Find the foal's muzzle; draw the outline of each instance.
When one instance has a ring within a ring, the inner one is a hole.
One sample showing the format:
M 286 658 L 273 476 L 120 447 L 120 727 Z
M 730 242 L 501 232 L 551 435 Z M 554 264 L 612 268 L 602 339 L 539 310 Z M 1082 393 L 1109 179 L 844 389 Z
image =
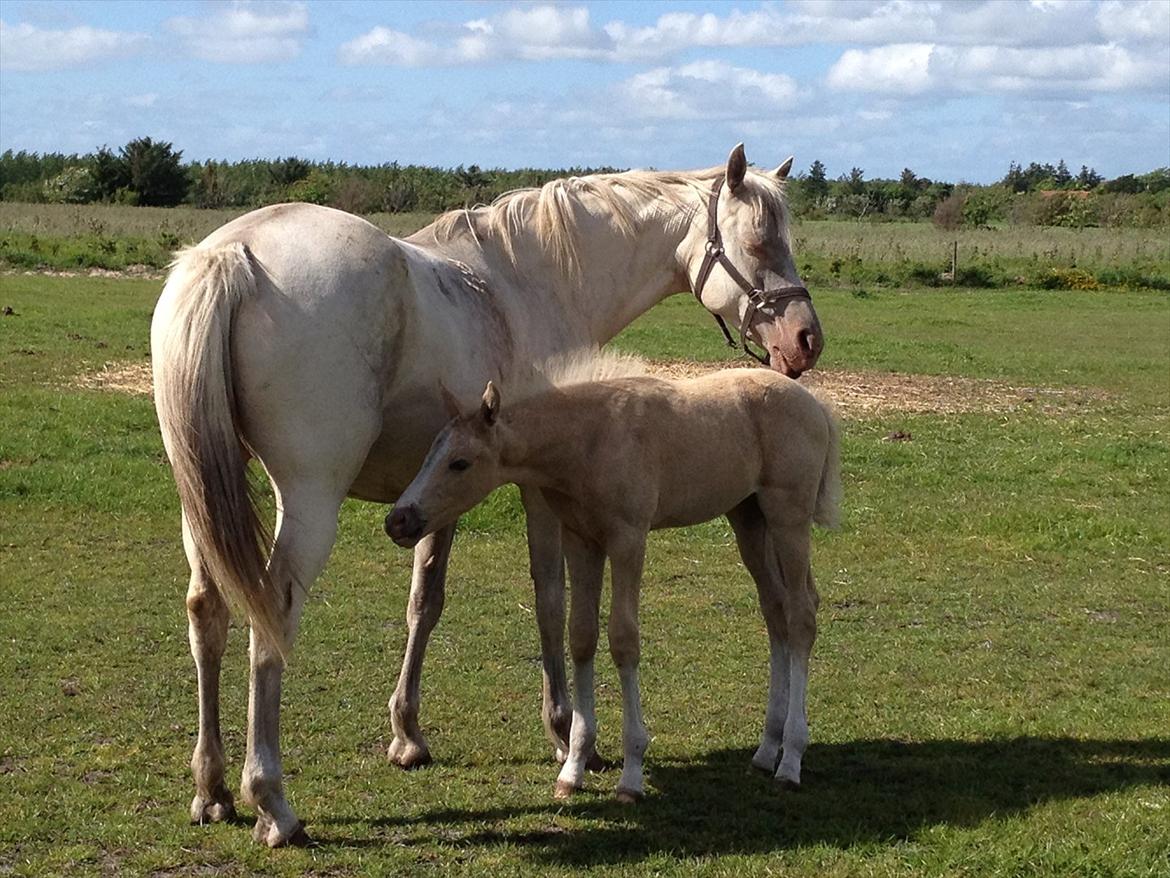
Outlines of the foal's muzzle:
M 409 505 L 394 508 L 386 517 L 384 527 L 386 533 L 395 543 L 406 548 L 410 548 L 417 544 L 423 535 L 426 523 L 415 505 Z

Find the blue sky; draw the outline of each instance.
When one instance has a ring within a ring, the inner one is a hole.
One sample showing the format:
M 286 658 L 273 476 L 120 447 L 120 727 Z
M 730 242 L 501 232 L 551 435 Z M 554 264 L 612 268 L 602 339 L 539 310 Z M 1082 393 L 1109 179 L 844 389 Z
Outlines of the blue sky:
M 1002 177 L 1010 160 L 1089 164 L 1108 177 L 1170 165 L 1170 0 L 810 0 L 754 3 L 688 2 L 523 3 L 475 2 L 91 2 L 0 1 L 0 149 L 82 152 L 144 136 L 170 141 L 190 159 L 298 156 L 366 164 L 387 162 L 515 167 L 597 166 L 691 168 L 716 164 L 742 139 L 753 162 L 772 166 L 794 153 L 798 170 L 820 158 L 834 177 L 860 166 L 869 178 L 897 176 L 905 166 L 928 178 L 988 182 Z

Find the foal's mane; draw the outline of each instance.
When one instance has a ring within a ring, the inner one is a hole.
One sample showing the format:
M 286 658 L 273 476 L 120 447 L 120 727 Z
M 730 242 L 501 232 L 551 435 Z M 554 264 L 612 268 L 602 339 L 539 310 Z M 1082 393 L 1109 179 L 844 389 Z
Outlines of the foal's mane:
M 590 348 L 583 348 L 547 359 L 502 387 L 505 405 L 532 397 L 544 392 L 579 384 L 648 374 L 647 364 L 638 357 Z
M 502 194 L 490 204 L 450 211 L 440 216 L 431 227 L 436 240 L 450 240 L 462 233 L 469 233 L 482 246 L 485 239 L 500 243 L 512 264 L 516 264 L 516 242 L 525 231 L 534 232 L 544 251 L 552 256 L 560 269 L 572 275 L 579 267 L 576 209 L 587 196 L 599 202 L 621 234 L 629 238 L 636 232 L 640 215 L 649 207 L 653 209 L 674 208 L 679 224 L 689 223 L 697 211 L 706 209 L 706 197 L 717 179 L 726 172 L 723 166 L 688 172 L 671 172 L 639 170 L 556 179 L 536 188 L 519 189 Z M 783 182 L 772 174 L 749 171 L 747 193 L 755 211 L 767 211 L 773 203 L 787 224 Z

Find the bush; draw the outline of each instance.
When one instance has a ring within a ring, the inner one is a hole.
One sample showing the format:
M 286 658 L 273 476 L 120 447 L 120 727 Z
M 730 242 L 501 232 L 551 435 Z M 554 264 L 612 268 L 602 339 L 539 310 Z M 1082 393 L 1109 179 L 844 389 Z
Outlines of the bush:
M 967 197 L 965 193 L 956 192 L 939 202 L 933 213 L 932 220 L 935 226 L 945 230 L 952 231 L 959 228 L 963 223 L 964 219 L 963 212 L 964 205 Z
M 1095 277 L 1089 272 L 1076 268 L 1052 268 L 1038 279 L 1037 284 L 1041 289 L 1056 290 L 1092 290 L 1099 289 L 1100 285 Z

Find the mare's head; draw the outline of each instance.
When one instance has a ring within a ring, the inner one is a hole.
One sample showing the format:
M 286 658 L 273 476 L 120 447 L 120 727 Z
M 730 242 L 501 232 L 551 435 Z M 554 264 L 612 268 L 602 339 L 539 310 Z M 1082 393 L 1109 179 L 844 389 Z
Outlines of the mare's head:
M 725 320 L 735 335 L 739 327 L 767 353 L 772 368 L 792 378 L 813 367 L 823 348 L 822 331 L 812 303 L 797 272 L 789 236 L 789 217 L 782 186 L 792 166 L 792 157 L 770 172 L 749 169 L 742 143 L 732 150 L 725 169 L 711 184 L 719 189 L 713 220 L 709 204 L 704 202 L 678 252 L 693 289 L 708 309 Z M 765 295 L 764 303 L 752 312 L 751 289 L 781 293 L 776 296 Z M 724 259 L 704 259 L 708 251 L 721 250 Z M 736 279 L 728 264 L 742 277 Z M 710 242 L 715 229 L 718 241 Z M 704 276 L 704 262 L 710 263 Z
M 501 436 L 496 426 L 500 409 L 500 393 L 489 381 L 478 410 L 470 414 L 460 414 L 458 404 L 443 387 L 443 397 L 452 419 L 435 438 L 420 470 L 385 519 L 385 531 L 399 546 L 412 547 L 425 536 L 451 523 L 479 502 L 504 481 L 500 473 Z

